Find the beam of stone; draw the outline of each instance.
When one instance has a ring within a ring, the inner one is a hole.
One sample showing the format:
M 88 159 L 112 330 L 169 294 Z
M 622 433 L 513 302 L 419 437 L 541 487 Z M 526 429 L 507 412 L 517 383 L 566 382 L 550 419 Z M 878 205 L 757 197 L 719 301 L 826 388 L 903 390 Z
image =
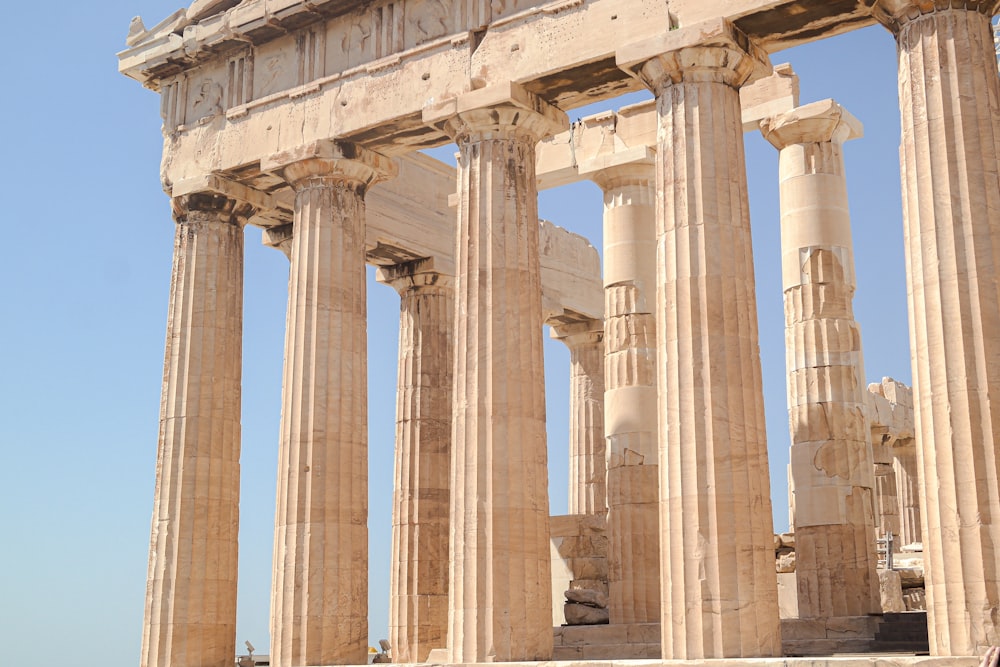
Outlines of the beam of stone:
M 655 291 L 656 287 L 655 155 L 647 149 L 634 150 L 585 162 L 580 170 L 600 186 L 604 195 L 605 323 L 605 430 L 607 443 L 609 610 L 612 624 L 657 623 L 660 613 L 659 479 L 657 434 L 656 339 Z
M 391 557 L 389 638 L 395 662 L 409 663 L 426 662 L 431 650 L 445 646 L 447 637 L 448 599 L 449 485 L 453 365 L 454 278 L 437 272 L 431 261 L 421 260 L 379 269 L 378 280 L 393 287 L 400 294 L 400 316 L 395 461 Z
M 348 144 L 320 143 L 273 156 L 264 167 L 282 175 L 296 190 L 291 256 L 275 528 L 274 569 L 271 608 L 271 663 L 279 667 L 306 665 L 363 664 L 367 658 L 368 635 L 367 434 L 367 363 L 364 193 L 372 182 L 392 173 L 391 161 Z
M 875 15 L 895 34 L 898 50 L 904 233 L 918 458 L 923 482 L 924 551 L 930 648 L 932 655 L 977 655 L 1000 642 L 1000 416 L 994 400 L 1000 393 L 1000 251 L 1000 92 L 989 18 L 1000 9 L 997 0 L 956 3 L 933 0 L 880 0 L 874 3 Z
M 866 420 L 864 372 L 860 330 L 854 318 L 852 303 L 856 284 L 842 144 L 863 134 L 860 122 L 832 100 L 823 100 L 763 120 L 761 134 L 780 151 L 779 168 L 781 207 L 782 268 L 786 330 L 787 381 L 791 448 L 791 484 L 795 500 L 796 570 L 799 618 L 862 616 L 881 612 L 875 568 L 873 497 L 874 480 L 869 428 Z
M 607 508 L 604 419 L 605 419 L 604 330 L 602 320 L 583 320 L 574 322 L 553 325 L 550 332 L 551 337 L 564 343 L 570 351 L 569 422 L 569 513 L 590 515 L 605 512 Z
M 553 645 L 551 619 L 551 565 L 550 560 L 541 289 L 534 147 L 540 138 L 565 128 L 565 115 L 516 86 L 481 89 L 430 108 L 424 119 L 452 135 L 460 150 L 457 260 L 456 361 L 454 401 L 448 648 L 451 662 L 551 660 Z
M 332 138 L 345 139 L 385 154 L 398 154 L 447 142 L 447 136 L 421 122 L 422 109 L 433 101 L 513 80 L 562 109 L 569 109 L 639 89 L 639 84 L 615 65 L 615 50 L 628 40 L 652 37 L 670 27 L 693 25 L 706 16 L 728 15 L 746 32 L 773 49 L 872 23 L 869 12 L 859 0 L 832 0 L 803 7 L 801 0 L 687 1 L 678 5 L 648 0 L 556 0 L 549 2 L 506 0 L 501 15 L 494 17 L 486 0 L 442 0 L 434 6 L 424 0 L 396 0 L 349 12 L 345 3 L 314 0 L 249 0 L 222 13 L 195 21 L 183 15 L 129 37 L 129 47 L 119 55 L 119 70 L 161 94 L 165 133 L 169 136 L 163 173 L 165 185 L 183 179 L 187 164 L 211 171 L 239 170 L 291 145 Z M 572 35 L 572 48 L 551 48 L 566 41 Z
M 659 405 L 662 648 L 664 660 L 780 655 L 781 649 L 756 306 L 740 106 L 738 88 L 751 78 L 769 73 L 766 57 L 726 21 L 716 21 L 664 33 L 658 38 L 619 49 L 618 64 L 636 72 L 656 94 L 659 124 L 656 184 L 657 190 L 657 370 Z
M 180 665 L 231 666 L 236 640 L 237 548 L 239 509 L 240 393 L 241 386 L 244 224 L 252 208 L 220 195 L 195 193 L 174 199 L 176 229 L 168 317 L 156 471 L 156 479 L 142 643 L 141 667 L 169 667 Z

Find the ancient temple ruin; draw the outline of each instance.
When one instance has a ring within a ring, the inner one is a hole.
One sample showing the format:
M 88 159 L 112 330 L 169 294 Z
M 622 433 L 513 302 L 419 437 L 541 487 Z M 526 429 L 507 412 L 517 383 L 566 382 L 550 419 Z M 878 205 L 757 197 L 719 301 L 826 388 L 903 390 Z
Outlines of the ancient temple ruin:
M 1000 467 L 991 397 L 1000 394 L 1000 87 L 990 21 L 998 0 L 371 0 L 197 0 L 151 28 L 134 19 L 119 70 L 160 94 L 165 138 L 162 177 L 176 224 L 142 657 L 143 667 L 230 666 L 235 655 L 244 225 L 255 225 L 290 261 L 271 610 L 271 664 L 285 667 L 365 663 L 367 646 L 366 263 L 401 296 L 390 638 L 396 661 L 466 663 L 644 656 L 691 660 L 782 656 L 813 632 L 838 632 L 885 609 L 885 583 L 876 572 L 876 538 L 891 531 L 904 544 L 921 544 L 930 653 L 974 658 L 1000 642 Z M 860 337 L 851 306 L 855 282 L 842 146 L 864 132 L 859 121 L 834 100 L 802 103 L 792 71 L 771 65 L 770 52 L 880 22 L 898 45 L 904 230 L 914 389 L 889 381 L 866 389 Z M 774 563 L 793 547 L 773 535 L 743 133 L 760 131 L 779 153 L 795 568 L 795 583 L 784 589 Z M 545 324 L 571 350 L 571 517 L 549 517 L 541 337 Z M 603 268 L 589 241 L 538 219 L 536 191 L 583 178 L 604 191 Z M 603 653 L 562 651 L 601 643 L 594 630 L 552 629 L 573 604 L 607 615 Z M 568 124 L 566 110 L 645 88 L 656 100 Z M 457 170 L 418 151 L 452 142 L 459 147 Z M 782 607 L 793 599 L 799 623 L 784 623 Z

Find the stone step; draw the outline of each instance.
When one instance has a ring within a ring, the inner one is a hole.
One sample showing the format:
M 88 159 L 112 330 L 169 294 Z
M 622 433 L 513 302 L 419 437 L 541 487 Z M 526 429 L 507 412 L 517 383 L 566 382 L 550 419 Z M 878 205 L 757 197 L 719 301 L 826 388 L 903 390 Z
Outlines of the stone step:
M 884 614 L 875 635 L 871 650 L 878 652 L 894 652 L 927 653 L 929 648 L 926 612 L 918 611 Z
M 783 655 L 791 657 L 803 657 L 832 656 L 838 654 L 846 654 L 869 653 L 872 642 L 871 638 L 841 638 L 831 639 L 826 638 L 822 639 L 793 639 L 789 640 L 783 639 L 782 644 Z
M 560 646 L 554 647 L 553 660 L 623 660 L 660 659 L 661 655 L 659 642 L 655 644 L 619 644 Z

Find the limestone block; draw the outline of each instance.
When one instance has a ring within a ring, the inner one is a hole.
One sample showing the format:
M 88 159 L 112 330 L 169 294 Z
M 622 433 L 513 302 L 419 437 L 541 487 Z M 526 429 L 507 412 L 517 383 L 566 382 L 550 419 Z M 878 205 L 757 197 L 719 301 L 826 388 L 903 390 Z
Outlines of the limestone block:
M 798 601 L 797 579 L 794 572 L 777 573 L 777 582 L 779 613 L 780 619 L 787 619 L 798 618 L 799 614 Z M 784 623 L 782 626 L 782 634 L 784 638 Z
M 596 590 L 581 589 L 577 588 L 564 591 L 565 598 L 570 602 L 588 605 L 593 607 L 604 608 L 608 607 L 608 597 L 606 593 Z
M 893 570 L 882 570 L 878 570 L 879 586 L 881 601 L 881 606 L 884 613 L 897 612 L 901 612 L 906 610 L 902 595 L 902 591 L 899 573 Z
M 572 625 L 588 625 L 607 624 L 609 621 L 609 610 L 606 608 L 596 608 L 592 606 L 574 603 L 567 603 L 564 608 L 564 611 L 567 624 Z
M 780 546 L 783 548 L 788 548 L 795 549 L 795 533 L 792 532 L 782 533 L 783 534 L 778 535 L 780 542 Z
M 894 558 L 894 569 L 900 575 L 901 585 L 903 589 L 920 587 L 923 588 L 924 584 L 924 575 L 923 568 L 910 568 L 896 567 L 896 562 Z
M 779 556 L 776 562 L 776 569 L 778 573 L 788 573 L 795 572 L 796 556 L 795 552 L 791 552 Z

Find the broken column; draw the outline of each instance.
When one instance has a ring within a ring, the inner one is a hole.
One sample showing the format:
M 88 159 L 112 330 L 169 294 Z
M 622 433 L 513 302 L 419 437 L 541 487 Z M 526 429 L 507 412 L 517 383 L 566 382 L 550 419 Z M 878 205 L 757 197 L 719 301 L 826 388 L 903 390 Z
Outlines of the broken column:
M 790 469 L 795 511 L 796 563 L 799 617 L 806 618 L 861 616 L 880 612 L 877 582 L 873 506 L 873 463 L 865 410 L 865 384 L 860 330 L 853 316 L 852 302 L 856 284 L 843 155 L 843 142 L 862 136 L 861 123 L 832 100 L 820 101 L 762 120 L 762 135 L 780 151 L 779 168 L 788 404 L 791 442 Z
M 389 636 L 394 661 L 405 663 L 426 662 L 431 650 L 446 646 L 448 607 L 449 482 L 453 365 L 454 279 L 434 270 L 433 260 L 425 259 L 379 268 L 378 280 L 395 288 L 400 296 L 400 316 L 391 566 Z
M 739 89 L 749 78 L 767 73 L 767 57 L 726 20 L 715 20 L 671 31 L 617 51 L 618 64 L 634 71 L 656 95 L 659 127 L 657 158 L 657 367 L 659 410 L 662 646 L 664 659 L 780 656 L 781 649 L 754 278 Z
M 994 400 L 1000 393 L 1000 258 L 997 248 L 1000 225 L 1000 87 L 990 21 L 1000 7 L 996 0 L 963 2 L 899 0 L 870 0 L 875 17 L 894 33 L 897 43 L 902 137 L 900 154 L 903 189 L 903 212 L 918 457 L 924 486 L 924 550 L 930 648 L 933 655 L 975 655 L 1000 642 L 1000 478 L 1000 409 Z
M 481 88 L 424 111 L 424 121 L 437 125 L 454 139 L 459 149 L 458 227 L 456 257 L 457 301 L 455 329 L 456 365 L 454 402 L 448 645 L 451 662 L 547 660 L 552 657 L 551 580 L 541 293 L 534 147 L 541 137 L 566 129 L 566 115 L 514 84 Z
M 552 326 L 551 337 L 563 342 L 570 350 L 569 425 L 569 454 L 570 460 L 568 513 L 573 514 L 587 514 L 604 513 L 607 509 L 604 420 L 604 336 L 603 323 L 598 320 L 580 320 Z
M 241 390 L 244 224 L 253 211 L 228 197 L 210 193 L 199 193 L 173 199 L 176 225 L 165 355 L 141 663 L 142 667 L 170 667 L 174 665 L 200 665 L 224 667 L 232 664 L 236 639 L 237 551 L 240 479 L 239 475 Z
M 365 215 L 364 196 L 369 186 L 393 172 L 393 164 L 384 157 L 347 143 L 324 141 L 287 151 L 262 162 L 262 170 L 280 174 L 295 190 L 294 214 L 285 345 L 271 616 L 271 664 L 281 667 L 366 663 L 368 643 L 367 430 L 367 373 Z
M 655 281 L 656 269 L 655 212 L 655 168 L 652 152 L 643 147 L 638 160 L 631 154 L 609 156 L 580 167 L 581 173 L 595 182 L 604 193 L 605 377 L 605 432 L 607 443 L 609 608 L 611 624 L 659 622 L 660 570 L 656 379 Z

